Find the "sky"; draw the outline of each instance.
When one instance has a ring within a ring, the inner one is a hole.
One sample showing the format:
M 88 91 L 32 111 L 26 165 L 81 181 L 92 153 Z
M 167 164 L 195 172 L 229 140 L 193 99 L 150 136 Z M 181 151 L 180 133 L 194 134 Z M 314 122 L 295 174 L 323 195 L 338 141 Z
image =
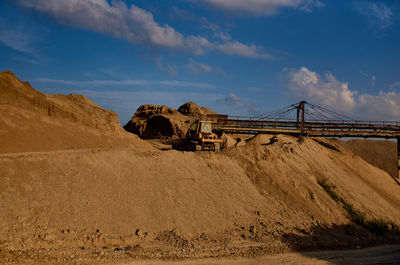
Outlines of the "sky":
M 83 94 L 102 107 L 117 112 L 122 126 L 128 121 L 141 104 L 165 105 L 176 108 L 189 100 L 223 114 L 251 116 L 259 116 L 272 110 L 304 100 L 356 119 L 367 120 L 400 120 L 400 1 L 344 0 L 168 0 L 0 0 L 0 71 L 11 70 L 23 81 L 28 81 L 34 88 L 49 94 Z

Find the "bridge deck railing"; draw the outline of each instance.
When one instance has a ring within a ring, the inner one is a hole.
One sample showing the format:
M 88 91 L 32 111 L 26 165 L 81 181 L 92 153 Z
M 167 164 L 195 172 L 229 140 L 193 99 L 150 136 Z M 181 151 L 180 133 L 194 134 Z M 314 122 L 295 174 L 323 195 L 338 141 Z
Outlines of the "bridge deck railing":
M 324 134 L 347 135 L 358 133 L 365 135 L 370 135 L 391 136 L 400 137 L 400 122 L 394 121 L 374 121 L 336 120 L 313 120 L 304 122 L 303 127 L 303 132 L 306 134 Z M 299 132 L 301 129 L 301 123 L 294 119 L 264 119 L 260 120 L 255 117 L 249 117 L 235 116 L 228 119 L 218 120 L 216 126 L 222 129 L 229 130 L 245 131 L 247 129 L 253 132 L 264 132 L 269 130 L 273 130 L 276 132 L 282 131 L 283 132 Z
M 335 125 L 339 124 L 364 125 L 387 126 L 393 126 L 400 127 L 400 121 L 373 121 L 353 120 L 308 120 L 304 122 L 307 124 L 313 123 L 330 124 L 335 124 Z M 297 122 L 297 120 L 295 119 L 286 119 L 288 118 L 283 119 L 275 118 L 261 117 L 239 116 L 229 116 L 228 120 L 235 121 L 256 121 L 260 122 L 265 121 L 274 122 L 272 121 L 279 122 Z

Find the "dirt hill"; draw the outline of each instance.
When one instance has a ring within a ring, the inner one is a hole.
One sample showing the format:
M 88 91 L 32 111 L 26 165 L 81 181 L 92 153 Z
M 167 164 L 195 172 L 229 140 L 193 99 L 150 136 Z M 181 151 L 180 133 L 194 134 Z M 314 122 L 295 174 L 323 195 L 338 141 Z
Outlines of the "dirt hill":
M 388 141 L 358 140 L 342 141 L 342 145 L 347 149 L 353 153 L 359 156 L 369 163 L 378 167 L 384 170 L 397 179 L 399 177 L 398 162 L 399 164 L 397 153 L 397 146 L 396 142 Z
M 194 120 L 198 119 L 203 116 L 209 114 L 216 114 L 215 112 L 205 107 L 199 107 L 195 102 L 187 102 L 178 108 L 178 110 L 165 106 L 153 105 L 150 104 L 142 105 L 138 108 L 131 120 L 123 127 L 127 131 L 136 134 L 144 139 L 150 139 L 168 137 L 176 137 L 181 138 L 185 137 L 187 130 Z
M 182 114 L 176 110 L 165 106 L 161 106 L 148 104 L 146 105 L 141 105 L 130 120 L 123 128 L 127 131 L 136 134 L 145 139 L 150 139 L 154 138 L 178 136 L 179 137 L 184 137 L 188 128 L 193 121 L 193 118 Z
M 178 108 L 178 112 L 182 113 L 184 115 L 190 116 L 196 119 L 198 119 L 205 115 L 210 114 L 217 114 L 217 113 L 205 107 L 199 107 L 196 103 L 192 102 L 188 102 L 186 103 L 185 103 Z
M 42 151 L 79 148 L 120 146 L 141 144 L 136 136 L 126 133 L 121 127 L 118 121 L 118 117 L 115 112 L 103 109 L 82 95 L 47 95 L 31 87 L 29 83 L 20 81 L 11 71 L 0 72 L 0 153 L 35 151 Z
M 400 188 L 386 172 L 369 164 L 330 140 L 301 139 L 285 136 L 256 136 L 241 147 L 232 147 L 222 152 L 188 152 L 158 150 L 137 137 L 126 133 L 113 125 L 107 126 L 105 121 L 114 115 L 85 100 L 75 101 L 63 96 L 50 96 L 34 90 L 8 73 L 3 73 L 5 80 L 24 92 L 6 92 L 16 101 L 32 102 L 31 98 L 40 97 L 48 105 L 55 104 L 44 109 L 60 108 L 55 115 L 29 107 L 12 104 L 10 99 L 2 93 L 1 115 L 2 136 L 11 140 L 0 149 L 0 241 L 0 262 L 20 256 L 28 260 L 37 256 L 68 255 L 72 261 L 78 257 L 105 258 L 175 258 L 190 257 L 249 256 L 302 249 L 358 247 L 399 241 L 394 224 L 400 224 Z M 68 119 L 68 110 L 80 110 L 82 114 Z M 107 147 L 101 148 L 92 136 L 107 143 Z M 29 137 L 39 143 L 22 139 L 32 131 L 36 133 Z M 92 116 L 98 122 L 91 124 L 83 118 Z M 367 220 L 376 220 L 381 226 L 371 226 Z M 355 220 L 356 215 L 363 216 L 365 223 Z M 70 150 L 65 150 L 66 143 L 76 145 Z M 20 147 L 19 140 L 28 145 Z M 384 229 L 375 232 L 374 227 Z M 10 154 L 8 150 L 19 152 Z

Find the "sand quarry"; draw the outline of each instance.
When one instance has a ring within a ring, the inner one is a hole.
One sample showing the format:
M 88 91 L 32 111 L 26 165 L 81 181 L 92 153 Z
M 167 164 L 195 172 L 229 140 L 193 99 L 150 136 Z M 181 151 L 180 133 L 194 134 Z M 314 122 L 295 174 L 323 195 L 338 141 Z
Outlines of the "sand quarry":
M 0 72 L 0 264 L 244 264 L 345 264 L 342 259 L 332 258 L 354 252 L 339 252 L 345 249 L 361 249 L 381 245 L 392 246 L 356 253 L 352 262 L 375 261 L 365 253 L 385 253 L 389 247 L 392 251 L 389 258 L 366 264 L 400 263 L 399 248 L 400 237 L 398 227 L 400 223 L 400 186 L 395 182 L 397 162 L 395 142 L 361 141 L 344 142 L 334 139 L 297 138 L 283 135 L 258 135 L 235 146 L 231 143 L 226 150 L 215 152 L 186 152 L 173 150 L 164 134 L 177 138 L 198 114 L 212 112 L 191 103 L 180 111 L 169 108 L 142 107 L 141 115 L 135 115 L 130 125 L 142 138 L 123 129 L 118 121 L 116 113 L 102 108 L 81 95 L 48 95 L 40 92 L 18 79 L 12 72 Z M 154 133 L 154 123 L 149 120 L 155 113 L 160 116 L 157 120 L 166 125 L 161 133 Z M 333 200 L 332 192 L 341 199 Z

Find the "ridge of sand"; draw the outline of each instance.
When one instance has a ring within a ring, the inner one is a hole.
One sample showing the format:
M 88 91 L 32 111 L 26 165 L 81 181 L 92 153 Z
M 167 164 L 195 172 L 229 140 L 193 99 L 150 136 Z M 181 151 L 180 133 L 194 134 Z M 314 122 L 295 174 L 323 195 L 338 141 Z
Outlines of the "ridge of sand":
M 365 246 L 383 242 L 392 242 L 393 238 L 376 235 L 353 223 L 347 212 L 331 198 L 317 183 L 323 177 L 336 186 L 337 192 L 370 218 L 380 218 L 400 223 L 400 188 L 387 173 L 373 166 L 344 149 L 336 148 L 337 144 L 330 140 L 316 141 L 310 138 L 298 139 L 290 136 L 260 137 L 249 140 L 250 144 L 230 148 L 221 152 L 182 152 L 174 150 L 162 151 L 152 147 L 138 137 L 104 125 L 104 121 L 94 122 L 91 126 L 83 117 L 95 115 L 99 120 L 114 116 L 108 112 L 101 110 L 80 96 L 72 96 L 72 101 L 56 95 L 57 100 L 47 101 L 48 96 L 39 94 L 43 101 L 60 109 L 60 116 L 19 106 L 18 100 L 30 102 L 29 86 L 8 76 L 8 82 L 26 92 L 28 99 L 24 99 L 23 93 L 6 88 L 18 97 L 16 103 L 1 103 L 2 138 L 10 139 L 8 145 L 2 140 L 0 162 L 0 249 L 10 252 L 0 252 L 0 262 L 14 251 L 68 249 L 88 249 L 88 253 L 106 251 L 111 258 L 118 251 L 128 251 L 132 257 L 152 258 L 241 256 L 254 256 L 266 253 L 284 252 L 304 247 L 315 248 L 328 248 Z M 63 115 L 74 108 L 80 108 L 84 114 L 74 121 Z
M 54 245 L 67 246 L 96 246 L 115 247 L 136 244 L 145 245 L 156 241 L 166 231 L 173 231 L 174 236 L 191 242 L 205 235 L 218 241 L 225 240 L 232 242 L 238 240 L 262 242 L 268 238 L 275 238 L 275 244 L 281 244 L 279 238 L 285 234 L 302 230 L 306 231 L 315 226 L 338 226 L 351 224 L 346 212 L 332 200 L 317 183 L 319 177 L 323 177 L 335 184 L 341 195 L 369 216 L 400 222 L 400 190 L 387 173 L 370 165 L 358 157 L 328 149 L 308 138 L 300 143 L 294 138 L 279 135 L 276 142 L 267 146 L 248 145 L 218 153 L 199 153 L 123 148 L 116 148 L 66 152 L 62 151 L 24 155 L 4 155 L 0 157 L 1 194 L 0 209 L 3 215 L 0 221 L 0 239 L 3 248 L 50 247 Z M 97 234 L 95 241 L 84 239 L 93 233 Z M 337 235 L 344 243 L 353 239 Z
M 388 141 L 381 141 L 367 140 L 353 139 L 355 140 L 344 141 L 340 141 L 341 145 L 348 150 L 364 159 L 367 162 L 384 170 L 394 177 L 399 179 L 399 164 L 397 152 L 397 147 L 396 142 Z
M 112 111 L 105 110 L 82 95 L 48 95 L 33 88 L 26 82 L 22 82 L 10 71 L 0 72 L 0 153 L 55 150 L 60 149 L 70 149 L 94 147 L 127 146 L 148 146 L 136 136 L 125 132 L 119 124 L 117 114 Z

